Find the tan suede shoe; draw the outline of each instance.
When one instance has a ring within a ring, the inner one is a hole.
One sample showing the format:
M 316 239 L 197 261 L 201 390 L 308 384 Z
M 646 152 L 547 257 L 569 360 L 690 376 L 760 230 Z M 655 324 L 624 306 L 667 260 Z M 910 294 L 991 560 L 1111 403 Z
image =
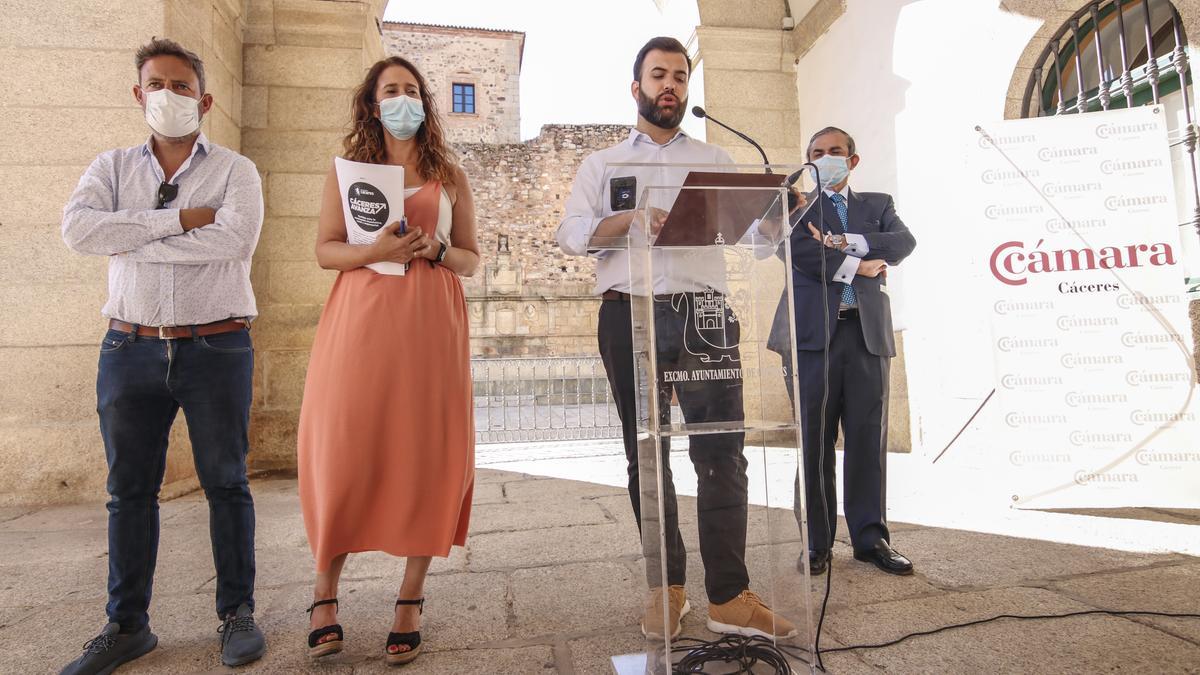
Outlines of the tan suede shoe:
M 663 640 L 665 632 L 663 628 L 663 588 L 652 589 L 645 611 L 641 627 L 643 634 L 649 639 Z M 670 629 L 670 635 L 672 639 L 678 636 L 681 631 L 681 620 L 691 609 L 683 586 L 674 585 L 668 587 L 669 617 L 668 625 Z
M 754 592 L 745 590 L 733 599 L 720 605 L 710 604 L 707 625 L 708 629 L 714 632 L 771 638 L 790 638 L 798 634 L 793 623 L 771 611 Z

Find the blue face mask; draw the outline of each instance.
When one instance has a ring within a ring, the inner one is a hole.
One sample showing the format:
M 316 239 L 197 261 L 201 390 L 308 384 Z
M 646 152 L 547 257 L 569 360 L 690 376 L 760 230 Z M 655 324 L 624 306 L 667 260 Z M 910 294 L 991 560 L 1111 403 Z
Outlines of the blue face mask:
M 817 167 L 820 177 L 821 187 L 826 189 L 839 184 L 849 176 L 850 171 L 848 158 L 842 156 L 825 155 L 811 162 Z
M 407 140 L 413 138 L 426 118 L 422 102 L 417 99 L 404 95 L 385 99 L 379 103 L 381 124 L 398 140 Z

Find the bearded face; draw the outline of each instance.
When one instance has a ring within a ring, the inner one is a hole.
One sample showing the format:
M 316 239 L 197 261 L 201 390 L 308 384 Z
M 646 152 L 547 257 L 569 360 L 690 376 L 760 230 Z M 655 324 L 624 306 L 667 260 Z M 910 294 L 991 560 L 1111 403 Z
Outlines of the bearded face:
M 687 109 L 687 97 L 681 100 L 671 91 L 663 92 L 653 99 L 645 95 L 640 88 L 637 94 L 638 111 L 639 115 L 655 126 L 665 129 L 674 129 L 679 127 Z

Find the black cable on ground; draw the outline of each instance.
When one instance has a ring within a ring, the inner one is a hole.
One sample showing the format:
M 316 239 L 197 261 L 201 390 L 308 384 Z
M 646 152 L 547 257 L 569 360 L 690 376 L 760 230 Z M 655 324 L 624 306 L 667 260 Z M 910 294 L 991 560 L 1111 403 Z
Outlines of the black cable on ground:
M 735 664 L 738 669 L 722 671 L 728 673 L 774 673 L 778 675 L 791 675 L 793 671 L 787 659 L 787 655 L 769 639 L 761 637 L 748 637 L 736 635 L 726 635 L 717 640 L 706 641 L 690 638 L 679 638 L 673 642 L 672 652 L 685 653 L 672 667 L 672 673 L 678 675 L 704 673 L 707 666 L 713 663 Z M 763 665 L 774 670 L 763 670 Z M 805 659 L 792 655 L 807 663 Z
M 877 649 L 893 646 L 913 638 L 933 635 L 951 630 L 985 624 L 1005 619 L 1020 620 L 1038 620 L 1059 619 L 1090 615 L 1129 616 L 1147 616 L 1200 619 L 1200 613 L 1183 613 L 1146 610 L 1120 610 L 1094 609 L 1057 614 L 1044 614 L 1026 615 L 1002 614 L 982 619 L 947 625 L 923 631 L 916 631 L 886 642 L 852 645 L 822 650 L 816 654 L 819 663 L 814 664 L 806 658 L 809 652 L 790 645 L 776 644 L 767 638 L 726 635 L 716 640 L 708 641 L 684 637 L 673 641 L 672 652 L 685 654 L 671 667 L 673 675 L 688 675 L 705 672 L 705 666 L 714 663 L 735 664 L 737 670 L 727 670 L 728 673 L 774 673 L 778 675 L 790 675 L 794 672 L 788 662 L 787 656 L 816 668 L 821 672 L 827 672 L 820 660 L 820 655 L 851 651 Z M 774 671 L 763 670 L 760 666 L 766 666 Z
M 1032 620 L 1058 619 L 1097 614 L 1122 617 L 1127 616 L 1154 616 L 1172 618 L 1189 618 L 1200 619 L 1200 614 L 1192 613 L 1178 613 L 1143 610 L 1117 610 L 1095 609 L 1056 614 L 1018 615 L 1002 614 L 983 619 L 948 625 L 924 631 L 913 632 L 887 642 L 861 645 L 853 645 L 824 650 L 825 654 L 863 649 L 876 649 L 895 645 L 912 638 L 936 634 L 948 630 L 984 624 L 1003 619 Z

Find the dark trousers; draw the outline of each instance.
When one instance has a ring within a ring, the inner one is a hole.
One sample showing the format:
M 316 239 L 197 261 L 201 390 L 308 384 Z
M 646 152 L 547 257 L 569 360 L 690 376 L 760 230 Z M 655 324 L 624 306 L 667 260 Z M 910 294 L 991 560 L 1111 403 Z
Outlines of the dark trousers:
M 688 452 L 698 477 L 697 502 L 700 551 L 705 570 L 705 589 L 711 603 L 726 603 L 750 586 L 745 561 L 748 492 L 747 463 L 743 455 L 744 433 L 691 435 Z M 658 521 L 653 438 L 637 441 L 637 384 L 634 366 L 631 310 L 629 301 L 605 300 L 601 305 L 598 322 L 599 348 L 621 421 L 628 466 L 629 497 L 642 534 L 651 585 L 661 585 L 651 560 L 658 555 L 657 533 L 651 534 L 643 527 L 642 498 L 654 512 L 645 516 L 647 524 Z M 694 321 L 691 294 L 679 294 L 674 302 L 655 301 L 656 356 L 659 372 L 689 372 L 718 368 L 740 368 L 740 363 L 724 360 L 705 363 L 694 332 L 688 335 L 689 321 Z M 684 382 L 663 382 L 656 391 L 662 420 L 668 420 L 672 392 L 676 395 L 687 423 L 744 420 L 741 379 L 710 380 L 697 378 Z M 667 578 L 667 585 L 683 585 L 686 581 L 686 552 L 678 524 L 677 502 L 669 460 L 670 438 L 663 437 L 658 462 L 662 472 Z M 737 322 L 725 321 L 731 344 L 737 345 Z
M 845 435 L 844 452 L 843 501 L 852 544 L 856 550 L 869 550 L 877 541 L 890 539 L 886 521 L 886 452 L 889 358 L 873 355 L 867 350 L 858 318 L 836 321 L 829 349 L 829 391 L 825 419 L 825 439 L 820 438 L 820 416 L 824 389 L 824 352 L 797 350 L 798 364 L 796 370 L 799 390 L 809 542 L 810 550 L 829 550 L 836 530 L 837 520 L 836 466 L 834 449 L 840 423 Z M 796 521 L 803 527 L 803 515 L 800 511 L 799 478 L 797 474 L 795 506 Z M 783 354 L 785 372 L 790 371 L 790 355 Z M 821 475 L 824 479 L 825 502 L 821 498 Z
M 109 330 L 101 344 L 97 384 L 98 411 L 108 466 L 109 570 L 107 615 L 127 632 L 147 625 L 159 539 L 158 495 L 164 475 L 169 432 L 178 410 L 182 408 L 188 424 L 196 472 L 209 504 L 210 536 L 217 578 L 216 605 L 218 616 L 227 616 L 245 602 L 253 608 L 255 516 L 246 474 L 253 354 L 249 331 L 238 331 L 191 339 L 160 340 Z

